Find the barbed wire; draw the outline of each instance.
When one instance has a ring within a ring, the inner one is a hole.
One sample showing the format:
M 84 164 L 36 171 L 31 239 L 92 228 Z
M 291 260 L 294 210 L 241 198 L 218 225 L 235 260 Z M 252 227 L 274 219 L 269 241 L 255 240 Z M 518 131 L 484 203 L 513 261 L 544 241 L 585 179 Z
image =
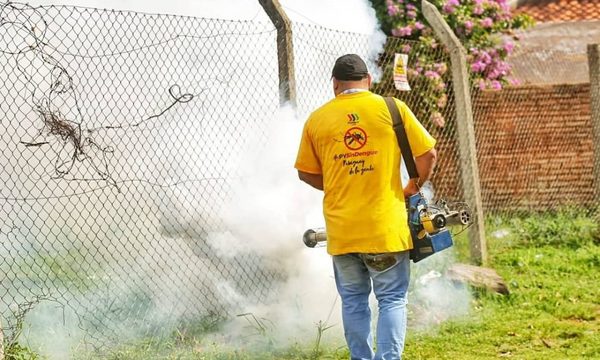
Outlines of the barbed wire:
M 47 23 L 41 16 L 39 10 L 45 8 L 44 6 L 34 6 L 24 3 L 8 1 L 0 6 L 0 19 L 6 18 L 2 15 L 8 10 L 13 10 L 23 12 L 30 10 L 35 14 L 39 16 L 44 26 L 42 32 L 36 40 L 40 42 L 35 45 L 43 45 L 53 50 L 62 55 L 83 58 L 98 58 L 111 57 L 129 54 L 165 45 L 181 39 L 207 40 L 211 39 L 220 38 L 246 36 L 254 36 L 277 33 L 274 26 L 267 30 L 243 32 L 219 32 L 215 34 L 207 35 L 203 36 L 186 34 L 176 34 L 166 39 L 154 42 L 143 46 L 135 47 L 126 50 L 92 55 L 86 55 L 69 51 L 64 51 L 44 40 L 47 29 Z M 22 27 L 23 22 L 16 22 L 10 21 L 2 21 L 3 25 L 13 23 L 18 26 L 27 31 L 40 28 L 35 26 L 26 27 Z M 259 11 L 249 20 L 242 20 L 242 22 L 252 22 L 258 15 Z M 0 48 L 0 52 L 10 54 L 10 52 Z M 95 10 L 99 9 L 82 7 L 76 7 L 78 8 Z M 29 17 L 26 23 L 32 23 Z M 228 20 L 226 20 L 215 19 L 224 22 Z

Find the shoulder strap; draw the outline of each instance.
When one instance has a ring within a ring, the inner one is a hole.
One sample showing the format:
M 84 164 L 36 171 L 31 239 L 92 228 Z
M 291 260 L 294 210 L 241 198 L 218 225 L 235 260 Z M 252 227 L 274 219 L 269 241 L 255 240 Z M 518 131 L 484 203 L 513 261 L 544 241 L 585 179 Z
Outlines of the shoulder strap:
M 400 113 L 393 97 L 384 97 L 387 106 L 393 122 L 393 127 L 408 173 L 410 178 L 414 179 L 419 177 L 412 152 L 401 117 Z

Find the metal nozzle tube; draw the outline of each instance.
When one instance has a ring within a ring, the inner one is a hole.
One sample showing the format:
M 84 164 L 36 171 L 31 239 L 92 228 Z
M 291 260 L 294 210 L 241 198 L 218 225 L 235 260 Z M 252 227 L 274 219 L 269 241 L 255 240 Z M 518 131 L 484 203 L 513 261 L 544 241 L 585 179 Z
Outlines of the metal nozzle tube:
M 327 241 L 327 235 L 325 229 L 321 228 L 317 229 L 310 229 L 306 230 L 303 236 L 303 241 L 307 247 L 314 248 L 319 242 L 323 242 Z
M 465 226 L 471 223 L 472 221 L 472 217 L 471 212 L 467 209 L 462 209 L 454 213 L 451 216 L 447 217 L 447 225 L 452 226 L 457 225 L 461 225 Z

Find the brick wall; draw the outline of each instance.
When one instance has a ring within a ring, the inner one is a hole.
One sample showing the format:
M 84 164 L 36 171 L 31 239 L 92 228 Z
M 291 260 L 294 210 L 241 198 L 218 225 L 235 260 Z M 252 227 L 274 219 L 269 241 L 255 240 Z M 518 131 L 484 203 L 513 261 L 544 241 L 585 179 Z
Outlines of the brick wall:
M 567 204 L 590 204 L 593 200 L 593 147 L 590 117 L 590 84 L 576 85 L 528 86 L 505 89 L 501 91 L 485 91 L 475 93 L 473 105 L 483 203 L 486 210 L 552 208 Z

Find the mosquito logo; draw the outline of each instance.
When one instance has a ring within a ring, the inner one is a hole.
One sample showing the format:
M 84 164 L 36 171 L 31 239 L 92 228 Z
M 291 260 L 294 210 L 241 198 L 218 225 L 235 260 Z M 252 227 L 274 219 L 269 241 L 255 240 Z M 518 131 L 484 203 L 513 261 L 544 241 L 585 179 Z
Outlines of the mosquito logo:
M 358 114 L 354 113 L 349 113 L 351 114 L 347 114 L 348 120 L 348 124 L 352 124 L 350 125 L 357 124 L 359 122 L 359 118 Z
M 347 130 L 344 136 L 344 143 L 346 147 L 350 150 L 357 150 L 361 148 L 366 144 L 367 140 L 367 136 L 366 132 L 362 129 L 358 127 L 354 127 Z

